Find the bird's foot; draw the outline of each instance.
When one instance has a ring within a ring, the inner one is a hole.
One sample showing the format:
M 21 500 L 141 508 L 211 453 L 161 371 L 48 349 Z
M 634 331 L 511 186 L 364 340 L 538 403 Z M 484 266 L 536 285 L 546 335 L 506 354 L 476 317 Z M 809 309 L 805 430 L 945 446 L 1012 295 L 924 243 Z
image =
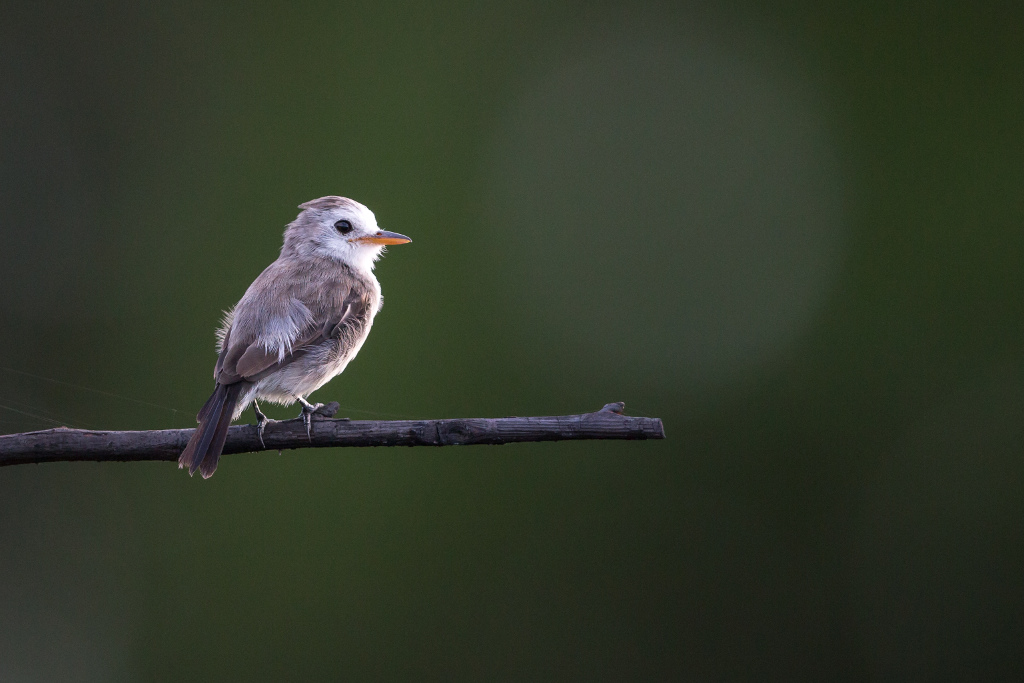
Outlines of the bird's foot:
M 316 411 L 324 406 L 321 403 L 311 404 L 300 396 L 298 400 L 302 406 L 301 417 L 306 430 L 308 440 L 311 441 L 311 426 L 312 416 Z
M 261 420 L 258 418 L 256 425 L 258 437 L 262 448 L 266 450 L 266 445 L 264 441 L 264 433 L 267 425 L 279 421 L 274 419 L 269 418 L 264 415 Z
M 262 448 L 266 449 L 266 447 L 263 436 L 267 424 L 278 421 L 269 418 L 262 412 L 254 400 L 253 406 L 257 419 L 256 427 L 259 440 Z

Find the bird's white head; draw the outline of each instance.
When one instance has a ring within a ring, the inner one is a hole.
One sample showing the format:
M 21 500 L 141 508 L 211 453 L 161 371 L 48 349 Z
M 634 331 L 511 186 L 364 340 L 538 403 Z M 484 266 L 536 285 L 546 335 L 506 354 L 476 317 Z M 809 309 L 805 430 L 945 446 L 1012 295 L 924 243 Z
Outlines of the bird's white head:
M 283 252 L 290 252 L 300 257 L 319 256 L 344 263 L 357 270 L 370 272 L 386 246 L 411 242 L 410 238 L 400 234 L 382 230 L 378 227 L 375 216 L 367 207 L 351 199 L 335 196 L 326 196 L 300 205 L 301 213 L 285 230 Z

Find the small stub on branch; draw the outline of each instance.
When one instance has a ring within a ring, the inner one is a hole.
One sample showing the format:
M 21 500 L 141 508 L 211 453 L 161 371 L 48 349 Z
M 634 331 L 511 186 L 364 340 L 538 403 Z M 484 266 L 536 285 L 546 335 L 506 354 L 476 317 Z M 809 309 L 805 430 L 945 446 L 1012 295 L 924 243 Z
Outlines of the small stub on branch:
M 340 404 L 336 401 L 332 401 L 319 407 L 313 412 L 313 416 L 327 418 L 332 418 L 340 410 Z

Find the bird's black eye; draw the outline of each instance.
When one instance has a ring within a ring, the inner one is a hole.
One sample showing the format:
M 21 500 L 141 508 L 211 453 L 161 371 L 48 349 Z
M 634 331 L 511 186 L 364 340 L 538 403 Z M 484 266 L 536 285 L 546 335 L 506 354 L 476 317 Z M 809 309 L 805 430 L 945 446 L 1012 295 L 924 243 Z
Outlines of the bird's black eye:
M 343 219 L 336 222 L 333 226 L 342 234 L 346 234 L 352 231 L 353 227 L 350 221 L 345 219 Z

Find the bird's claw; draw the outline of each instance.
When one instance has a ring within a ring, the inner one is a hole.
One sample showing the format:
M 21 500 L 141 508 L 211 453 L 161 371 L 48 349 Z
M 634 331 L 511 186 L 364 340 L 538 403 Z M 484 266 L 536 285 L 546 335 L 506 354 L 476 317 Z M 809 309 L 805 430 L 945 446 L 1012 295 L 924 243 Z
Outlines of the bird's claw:
M 258 437 L 262 448 L 266 450 L 266 446 L 263 435 L 267 424 L 272 422 L 276 422 L 278 420 L 273 420 L 265 416 L 258 418 L 256 426 Z
M 321 403 L 311 404 L 303 399 L 298 399 L 302 405 L 301 415 L 307 434 L 307 438 L 311 443 L 311 416 L 320 408 L 324 406 Z
M 269 418 L 259 409 L 258 405 L 254 402 L 253 408 L 257 418 L 256 428 L 258 437 L 262 448 L 266 450 L 266 447 L 263 436 L 267 424 L 276 421 Z

